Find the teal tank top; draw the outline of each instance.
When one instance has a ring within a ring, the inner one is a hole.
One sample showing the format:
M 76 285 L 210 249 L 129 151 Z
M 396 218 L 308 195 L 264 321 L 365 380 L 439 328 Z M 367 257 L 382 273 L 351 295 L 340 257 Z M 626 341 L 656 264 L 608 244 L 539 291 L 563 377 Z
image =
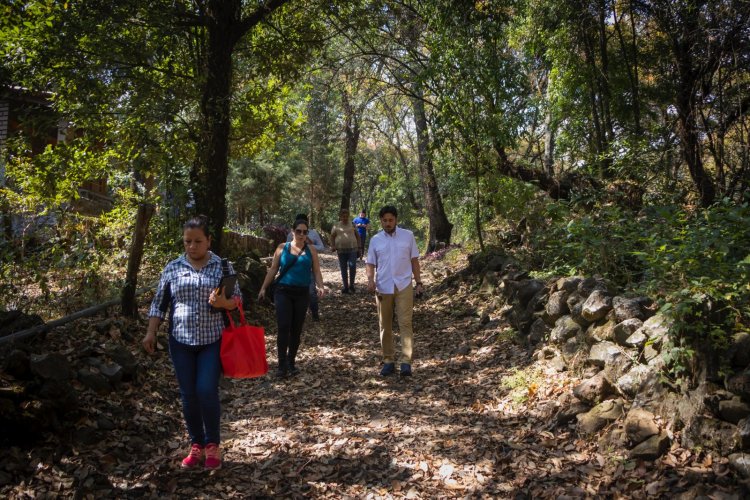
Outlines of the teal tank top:
M 293 266 L 284 274 L 279 283 L 285 285 L 292 286 L 309 287 L 311 282 L 312 260 L 310 249 L 306 247 L 304 252 L 299 256 Z M 287 243 L 282 251 L 280 259 L 280 270 L 284 270 L 295 257 L 291 253 L 289 248 L 292 243 Z

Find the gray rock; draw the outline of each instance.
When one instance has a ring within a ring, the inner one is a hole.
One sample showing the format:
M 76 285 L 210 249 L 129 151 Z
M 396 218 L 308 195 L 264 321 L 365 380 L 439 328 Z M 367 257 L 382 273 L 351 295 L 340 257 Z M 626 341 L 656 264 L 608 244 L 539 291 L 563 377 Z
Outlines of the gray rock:
M 745 401 L 750 401 L 750 369 L 743 372 L 732 376 L 727 379 L 725 383 L 726 388 L 733 393 L 738 395 Z
M 737 425 L 737 437 L 736 441 L 738 444 L 741 450 L 745 451 L 750 450 L 750 419 L 746 418 L 739 421 Z
M 603 290 L 601 289 L 606 289 L 597 278 L 591 277 L 587 277 L 579 282 L 576 290 L 583 298 L 587 297 L 596 289 Z
M 594 322 L 605 317 L 612 308 L 612 299 L 604 290 L 594 290 L 588 297 L 583 304 L 581 315 L 589 322 Z
M 646 380 L 653 371 L 652 369 L 645 365 L 640 364 L 636 364 L 629 369 L 625 374 L 618 378 L 615 384 L 616 386 L 622 393 L 631 398 L 635 397 L 643 381 Z
M 624 412 L 624 402 L 621 400 L 609 400 L 601 403 L 596 406 L 588 412 L 577 415 L 579 433 L 586 435 L 592 434 L 600 430 L 610 423 L 620 418 Z
M 103 376 L 107 379 L 109 383 L 115 385 L 119 383 L 123 378 L 124 374 L 124 370 L 119 364 L 115 363 L 107 363 L 102 365 L 99 369 Z
M 640 350 L 644 347 L 648 339 L 641 329 L 636 331 L 625 340 L 624 345 L 629 347 L 633 347 Z
M 534 279 L 530 279 L 519 282 L 516 291 L 516 299 L 523 308 L 527 307 L 534 296 L 545 288 L 545 284 L 540 280 Z
M 750 334 L 746 332 L 740 332 L 733 335 L 729 351 L 731 354 L 731 364 L 734 369 L 746 369 L 750 364 Z
M 47 380 L 53 379 L 58 380 L 68 380 L 74 377 L 74 373 L 66 357 L 58 353 L 49 353 L 40 355 L 31 355 L 30 360 L 30 368 L 32 373 L 41 378 Z
M 562 345 L 561 352 L 563 358 L 566 364 L 575 364 L 577 359 L 582 360 L 587 354 L 587 345 L 578 337 L 571 337 Z
M 530 345 L 535 345 L 543 341 L 550 334 L 551 330 L 547 325 L 541 318 L 537 318 L 532 324 L 529 331 L 529 335 L 528 340 Z
M 667 338 L 669 330 L 673 323 L 673 321 L 661 313 L 659 313 L 644 321 L 642 328 L 643 333 L 647 335 L 649 339 L 653 339 L 659 343 Z
M 591 406 L 580 401 L 573 401 L 571 404 L 560 409 L 555 418 L 557 425 L 564 425 L 576 419 L 577 415 L 588 412 L 591 408 Z
M 606 376 L 604 372 L 600 372 L 591 378 L 584 381 L 573 389 L 573 394 L 581 401 L 592 404 L 597 404 L 617 394 L 617 390 L 612 384 Z
M 566 291 L 559 291 L 550 295 L 549 299 L 546 305 L 545 310 L 549 319 L 554 322 L 561 317 L 569 313 L 569 308 L 567 303 L 567 299 L 570 293 Z
M 622 349 L 617 345 L 607 341 L 604 341 L 594 344 L 591 348 L 589 353 L 588 362 L 600 368 L 604 368 L 608 364 L 612 363 L 619 357 L 623 356 Z
M 480 293 L 491 295 L 494 294 L 499 282 L 498 278 L 497 273 L 493 272 L 487 272 L 484 276 L 481 284 L 479 290 Z
M 108 346 L 107 352 L 108 356 L 117 364 L 121 366 L 123 371 L 123 379 L 128 379 L 137 373 L 139 364 L 135 356 L 128 349 L 121 345 Z
M 717 450 L 721 454 L 725 456 L 738 450 L 739 444 L 737 441 L 737 426 L 706 415 L 695 415 L 691 420 L 686 423 L 686 427 L 682 431 L 682 445 L 688 447 L 698 447 Z
M 637 299 L 631 299 L 619 296 L 615 296 L 612 301 L 612 304 L 616 320 L 622 322 L 631 319 L 645 320 L 646 316 L 640 303 Z
M 583 280 L 583 278 L 579 276 L 573 277 L 567 277 L 558 279 L 555 285 L 557 291 L 564 291 L 570 293 L 577 290 L 578 286 Z
M 13 349 L 7 356 L 5 360 L 5 371 L 9 374 L 13 375 L 16 378 L 22 380 L 28 379 L 31 375 L 30 362 L 30 356 L 25 352 L 18 349 Z
M 740 475 L 746 479 L 750 478 L 750 454 L 744 453 L 734 453 L 729 455 L 729 466 Z
M 738 396 L 729 400 L 725 400 L 719 401 L 719 416 L 725 421 L 735 424 L 748 417 L 750 417 L 750 406 L 742 401 Z
M 577 323 L 569 316 L 563 316 L 556 321 L 555 326 L 550 333 L 550 342 L 561 344 L 567 340 L 581 333 L 581 326 Z
M 82 369 L 78 371 L 78 380 L 86 387 L 101 395 L 107 394 L 111 392 L 112 388 L 106 378 L 102 375 L 98 373 L 95 373 L 87 369 Z
M 662 433 L 650 437 L 633 448 L 630 452 L 630 458 L 644 460 L 655 460 L 661 456 L 669 450 L 671 442 L 666 432 L 660 432 Z
M 628 413 L 624 422 L 624 429 L 627 435 L 629 442 L 633 444 L 638 444 L 653 436 L 658 434 L 660 430 L 656 422 L 654 414 L 641 408 L 632 408 Z
M 644 324 L 639 318 L 630 318 L 618 323 L 614 328 L 614 337 L 616 342 L 620 345 L 628 345 L 627 340 Z
M 548 365 L 558 373 L 567 370 L 567 364 L 562 356 L 556 356 L 549 361 Z
M 610 341 L 614 340 L 614 328 L 616 324 L 614 321 L 610 321 L 602 322 L 605 320 L 600 320 L 600 321 L 589 326 L 586 332 L 586 340 L 593 345 L 594 343 L 602 341 Z

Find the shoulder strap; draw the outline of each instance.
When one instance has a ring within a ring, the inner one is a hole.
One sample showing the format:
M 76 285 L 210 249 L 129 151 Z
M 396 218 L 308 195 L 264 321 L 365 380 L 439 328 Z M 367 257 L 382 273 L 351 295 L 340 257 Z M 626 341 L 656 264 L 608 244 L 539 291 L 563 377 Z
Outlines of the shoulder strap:
M 302 251 L 299 255 L 294 255 L 292 261 L 282 269 L 278 276 L 274 281 L 279 282 L 287 271 L 288 271 L 295 265 L 298 258 L 301 253 L 309 251 L 306 242 Z M 287 243 L 284 248 L 284 251 L 287 251 L 291 256 L 291 252 L 289 251 L 289 247 L 291 243 Z

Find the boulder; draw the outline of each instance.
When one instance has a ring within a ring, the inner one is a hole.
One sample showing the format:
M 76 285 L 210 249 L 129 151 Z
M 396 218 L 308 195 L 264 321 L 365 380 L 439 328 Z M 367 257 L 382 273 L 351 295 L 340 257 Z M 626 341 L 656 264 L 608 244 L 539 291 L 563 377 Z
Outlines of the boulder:
M 30 366 L 30 356 L 25 352 L 18 349 L 13 349 L 7 356 L 5 360 L 5 371 L 17 379 L 24 380 L 30 378 L 32 374 Z
M 646 319 L 646 315 L 640 303 L 637 299 L 631 299 L 619 296 L 617 296 L 612 299 L 612 306 L 614 311 L 615 317 L 618 322 L 622 322 L 631 319 L 635 319 L 642 320 Z
M 643 364 L 637 364 L 630 367 L 630 369 L 623 375 L 616 380 L 615 385 L 622 393 L 631 398 L 633 398 L 637 394 L 642 383 L 654 373 L 653 369 Z
M 719 415 L 722 420 L 735 424 L 748 417 L 750 417 L 750 405 L 744 402 L 738 397 L 731 398 L 733 399 L 719 401 L 718 405 L 719 407 Z
M 745 401 L 750 402 L 750 369 L 735 375 L 728 378 L 725 383 L 726 389 L 741 397 Z
M 604 322 L 604 320 L 600 320 L 600 321 L 589 326 L 586 332 L 587 343 L 588 342 L 592 344 L 602 341 L 610 341 L 614 340 L 614 328 L 616 325 L 615 321 L 611 320 Z
M 638 444 L 653 436 L 658 434 L 660 430 L 655 418 L 654 414 L 641 408 L 632 408 L 628 413 L 624 422 L 624 429 L 627 435 L 629 442 L 633 444 Z
M 99 373 L 95 373 L 87 369 L 82 369 L 78 371 L 78 379 L 84 386 L 101 395 L 107 394 L 111 392 L 112 388 L 106 378 Z
M 662 432 L 653 436 L 652 436 L 634 447 L 630 452 L 629 455 L 631 459 L 648 460 L 655 460 L 661 456 L 669 450 L 671 443 L 669 436 L 666 432 Z
M 610 400 L 600 403 L 588 412 L 577 415 L 579 433 L 586 435 L 592 434 L 600 430 L 610 423 L 615 421 L 623 416 L 624 410 L 624 402 L 621 400 Z
M 123 380 L 128 380 L 137 373 L 139 365 L 135 356 L 125 347 L 121 345 L 110 345 L 107 349 L 107 355 L 118 365 L 122 368 Z
M 529 331 L 528 341 L 530 345 L 535 345 L 541 342 L 549 336 L 551 329 L 547 325 L 543 319 L 537 318 L 532 324 Z
M 746 479 L 750 479 L 750 454 L 744 453 L 734 453 L 729 455 L 728 459 L 730 468 L 732 468 L 739 475 Z
M 600 368 L 604 368 L 605 365 L 613 363 L 617 358 L 623 356 L 622 349 L 617 345 L 607 341 L 605 341 L 594 344 L 589 351 L 589 356 L 587 361 L 591 364 Z
M 643 333 L 642 329 L 638 329 L 625 340 L 624 345 L 626 346 L 635 348 L 639 350 L 643 349 L 645 345 L 649 338 Z
M 612 308 L 612 298 L 608 296 L 606 291 L 600 290 L 594 290 L 587 298 L 583 304 L 581 314 L 586 321 L 592 323 L 605 317 Z
M 750 450 L 750 418 L 746 418 L 738 421 L 737 428 L 736 441 L 740 449 L 744 451 Z
M 567 301 L 570 292 L 564 291 L 559 291 L 550 295 L 546 305 L 545 310 L 550 321 L 555 322 L 561 317 L 569 313 L 569 309 Z
M 606 376 L 604 372 L 599 372 L 597 375 L 582 382 L 573 389 L 573 394 L 581 401 L 591 404 L 596 404 L 617 395 L 617 390 L 612 384 Z
M 487 272 L 484 276 L 481 284 L 479 289 L 479 293 L 490 295 L 494 294 L 499 282 L 498 278 L 497 273 L 493 272 Z
M 563 316 L 556 321 L 555 326 L 550 333 L 550 341 L 553 343 L 562 344 L 567 340 L 581 333 L 581 326 L 573 320 L 571 316 Z
M 688 422 L 685 428 L 682 432 L 682 445 L 689 448 L 701 447 L 707 449 L 714 449 L 719 453 L 726 456 L 737 451 L 739 446 L 737 439 L 737 426 L 703 414 L 696 415 Z
M 575 276 L 573 277 L 566 277 L 558 279 L 555 284 L 555 289 L 558 291 L 562 291 L 570 293 L 577 290 L 578 286 L 583 280 L 583 278 L 579 276 Z
M 557 425 L 564 425 L 576 419 L 577 415 L 588 412 L 591 408 L 591 406 L 583 402 L 576 400 L 560 409 L 555 417 Z
M 36 355 L 32 354 L 30 358 L 30 369 L 33 374 L 45 380 L 68 380 L 74 377 L 74 373 L 66 357 L 58 353 L 45 353 L 47 354 Z
M 518 282 L 516 289 L 515 299 L 516 299 L 522 308 L 526 308 L 533 297 L 545 288 L 545 284 L 543 281 L 535 279 L 529 279 Z
M 744 332 L 733 334 L 729 351 L 731 354 L 731 363 L 732 367 L 738 370 L 742 370 L 750 366 L 750 333 Z
M 643 323 L 639 318 L 631 318 L 622 321 L 615 326 L 613 331 L 615 340 L 619 345 L 628 346 L 628 340 L 638 329 L 642 327 Z

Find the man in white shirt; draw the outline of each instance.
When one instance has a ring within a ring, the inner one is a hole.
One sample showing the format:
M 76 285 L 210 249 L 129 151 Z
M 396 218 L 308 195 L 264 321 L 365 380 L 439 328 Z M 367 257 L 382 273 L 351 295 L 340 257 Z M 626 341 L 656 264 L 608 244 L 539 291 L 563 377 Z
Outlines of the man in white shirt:
M 400 372 L 402 376 L 410 376 L 412 372 L 413 331 L 412 318 L 414 298 L 413 293 L 422 294 L 423 288 L 420 278 L 419 254 L 413 232 L 397 227 L 397 209 L 392 206 L 384 206 L 379 213 L 382 230 L 371 239 L 366 260 L 366 270 L 369 292 L 376 292 L 376 301 L 378 313 L 381 344 L 384 364 L 380 374 L 386 376 L 395 373 L 395 352 L 392 326 L 394 307 L 397 316 L 400 332 L 402 353 L 401 357 Z M 416 282 L 416 289 L 412 285 L 412 274 Z
M 310 297 L 309 307 L 313 320 L 320 321 L 317 291 L 315 285 L 315 276 L 313 275 L 310 285 L 310 289 L 309 293 Z M 309 231 L 308 230 L 307 244 L 315 247 L 318 252 L 322 252 L 325 250 L 325 246 L 318 232 L 308 225 Z M 298 214 L 295 218 L 295 222 L 298 220 L 308 221 L 308 216 L 305 214 Z M 287 242 L 293 241 L 293 231 L 290 231 L 287 236 Z

